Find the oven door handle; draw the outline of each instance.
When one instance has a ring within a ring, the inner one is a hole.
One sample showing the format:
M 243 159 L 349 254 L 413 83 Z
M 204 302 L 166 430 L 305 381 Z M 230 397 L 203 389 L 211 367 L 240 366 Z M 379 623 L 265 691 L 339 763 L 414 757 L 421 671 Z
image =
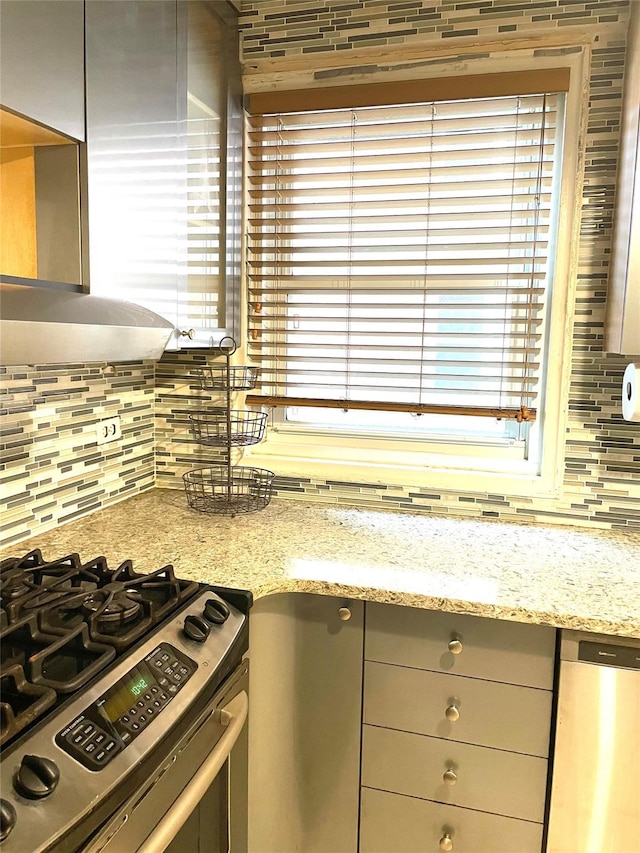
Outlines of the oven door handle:
M 228 758 L 246 721 L 248 712 L 248 698 L 246 692 L 242 691 L 220 710 L 220 722 L 226 729 L 213 750 L 164 816 L 161 822 L 138 849 L 138 853 L 162 853 L 180 830 L 200 801 Z

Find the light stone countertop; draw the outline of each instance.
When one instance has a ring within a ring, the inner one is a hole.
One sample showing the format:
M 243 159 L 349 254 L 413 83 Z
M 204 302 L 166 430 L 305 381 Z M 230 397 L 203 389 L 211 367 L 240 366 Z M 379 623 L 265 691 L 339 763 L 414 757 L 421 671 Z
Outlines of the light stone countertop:
M 41 535 L 2 549 L 0 556 L 19 555 L 38 547 L 48 561 L 76 551 L 84 561 L 105 554 L 111 568 L 129 558 L 137 571 L 151 571 L 172 562 L 177 576 L 214 584 L 251 590 L 256 598 L 274 593 L 308 592 L 442 610 L 640 638 L 640 533 L 449 518 L 277 499 L 260 512 L 230 518 L 190 511 L 182 491 L 153 490 Z

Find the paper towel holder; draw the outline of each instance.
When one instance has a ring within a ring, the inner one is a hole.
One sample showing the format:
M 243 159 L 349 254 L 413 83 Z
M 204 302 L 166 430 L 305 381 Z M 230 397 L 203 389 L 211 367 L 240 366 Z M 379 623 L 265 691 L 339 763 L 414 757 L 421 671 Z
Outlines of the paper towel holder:
M 624 372 L 621 391 L 622 401 L 622 413 L 623 419 L 629 422 L 640 422 L 640 363 L 629 363 Z

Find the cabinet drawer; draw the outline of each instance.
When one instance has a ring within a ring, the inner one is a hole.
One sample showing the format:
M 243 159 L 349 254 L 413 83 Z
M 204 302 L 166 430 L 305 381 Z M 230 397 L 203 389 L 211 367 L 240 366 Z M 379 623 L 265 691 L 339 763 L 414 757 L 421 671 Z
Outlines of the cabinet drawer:
M 555 629 L 546 627 L 400 606 L 370 603 L 366 609 L 365 659 L 398 664 L 416 668 L 450 673 L 546 689 L 552 689 L 555 648 Z M 450 652 L 449 643 L 456 638 L 461 642 L 461 651 L 457 654 Z
M 361 800 L 361 827 L 359 853 L 440 853 L 440 840 L 448 833 L 452 841 L 451 853 L 540 853 L 542 842 L 542 825 L 416 799 L 391 793 L 363 788 Z
M 365 665 L 364 696 L 364 722 L 375 725 L 508 750 L 547 758 L 549 746 L 552 695 L 549 691 L 494 682 L 367 661 Z M 460 717 L 452 722 L 446 715 L 447 708 L 456 708 Z
M 544 759 L 478 746 L 453 742 L 436 738 L 366 725 L 363 729 L 362 758 L 362 782 L 364 786 L 536 822 L 543 822 L 547 774 L 547 763 Z M 454 784 L 447 784 L 443 777 L 448 771 L 453 773 Z

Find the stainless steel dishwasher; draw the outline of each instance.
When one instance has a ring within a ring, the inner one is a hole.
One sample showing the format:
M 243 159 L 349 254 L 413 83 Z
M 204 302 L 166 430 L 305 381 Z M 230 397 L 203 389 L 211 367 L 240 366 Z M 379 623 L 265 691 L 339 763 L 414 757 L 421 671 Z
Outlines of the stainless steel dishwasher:
M 547 849 L 547 853 L 640 853 L 640 640 L 613 637 L 563 630 L 561 640 L 558 709 Z

